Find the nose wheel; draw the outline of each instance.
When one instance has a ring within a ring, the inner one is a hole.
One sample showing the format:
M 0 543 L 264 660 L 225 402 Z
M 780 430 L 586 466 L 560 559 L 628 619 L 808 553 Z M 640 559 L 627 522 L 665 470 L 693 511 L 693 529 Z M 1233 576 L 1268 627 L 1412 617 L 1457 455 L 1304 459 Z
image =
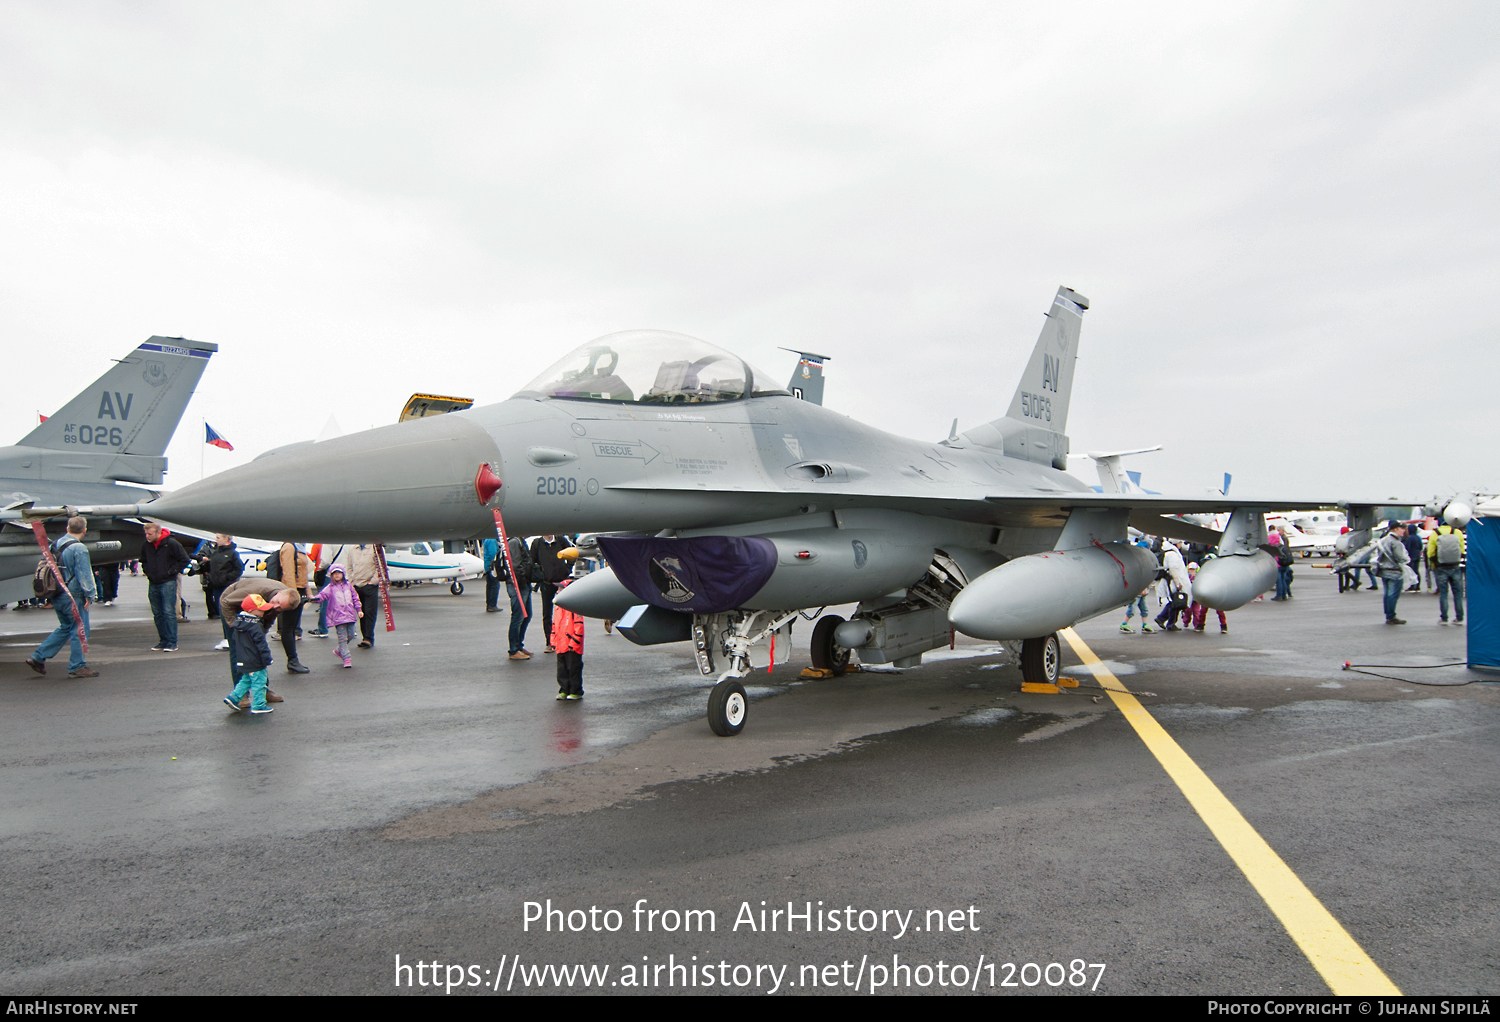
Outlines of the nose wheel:
M 736 736 L 743 729 L 747 714 L 747 698 L 743 685 L 736 679 L 726 678 L 715 685 L 708 698 L 707 717 L 711 730 L 720 737 Z
M 450 584 L 450 593 L 455 596 L 461 596 L 465 590 L 462 582 L 455 580 Z

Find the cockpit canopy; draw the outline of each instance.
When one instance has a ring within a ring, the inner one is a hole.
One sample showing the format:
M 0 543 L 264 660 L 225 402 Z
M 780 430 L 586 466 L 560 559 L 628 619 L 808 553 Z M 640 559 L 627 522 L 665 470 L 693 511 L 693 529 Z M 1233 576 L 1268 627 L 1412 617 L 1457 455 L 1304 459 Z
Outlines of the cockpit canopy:
M 643 404 L 692 404 L 731 401 L 745 398 L 789 394 L 768 376 L 726 350 L 687 335 L 663 331 L 639 330 L 610 334 L 578 347 L 518 392 L 515 397 L 572 399 Z

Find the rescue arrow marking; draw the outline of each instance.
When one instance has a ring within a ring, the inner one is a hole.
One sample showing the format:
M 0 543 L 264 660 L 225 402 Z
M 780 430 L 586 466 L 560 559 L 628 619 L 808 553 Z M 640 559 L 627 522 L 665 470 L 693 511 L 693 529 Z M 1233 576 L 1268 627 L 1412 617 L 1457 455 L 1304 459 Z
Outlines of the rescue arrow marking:
M 640 441 L 592 441 L 595 457 L 634 459 L 641 458 L 644 464 L 648 464 L 660 454 L 658 450 Z

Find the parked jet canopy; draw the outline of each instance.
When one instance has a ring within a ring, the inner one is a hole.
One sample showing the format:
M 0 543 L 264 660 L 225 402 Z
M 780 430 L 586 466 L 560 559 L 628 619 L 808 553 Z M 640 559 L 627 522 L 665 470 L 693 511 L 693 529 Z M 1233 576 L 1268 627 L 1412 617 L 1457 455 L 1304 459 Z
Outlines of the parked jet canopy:
M 738 400 L 746 397 L 789 394 L 766 373 L 754 370 L 745 360 L 715 345 L 681 334 L 663 331 L 638 330 L 610 334 L 578 347 L 522 389 L 515 397 L 538 397 L 645 404 L 691 404 Z

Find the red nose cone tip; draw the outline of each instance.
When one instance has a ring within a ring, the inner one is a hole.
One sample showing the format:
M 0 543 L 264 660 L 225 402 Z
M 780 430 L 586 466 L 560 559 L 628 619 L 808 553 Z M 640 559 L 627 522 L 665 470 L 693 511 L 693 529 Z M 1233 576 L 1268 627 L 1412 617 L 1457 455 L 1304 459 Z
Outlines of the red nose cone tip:
M 489 464 L 485 463 L 479 466 L 474 481 L 474 485 L 476 496 L 481 505 L 487 505 L 494 495 L 503 485 L 501 479 L 494 473 Z

